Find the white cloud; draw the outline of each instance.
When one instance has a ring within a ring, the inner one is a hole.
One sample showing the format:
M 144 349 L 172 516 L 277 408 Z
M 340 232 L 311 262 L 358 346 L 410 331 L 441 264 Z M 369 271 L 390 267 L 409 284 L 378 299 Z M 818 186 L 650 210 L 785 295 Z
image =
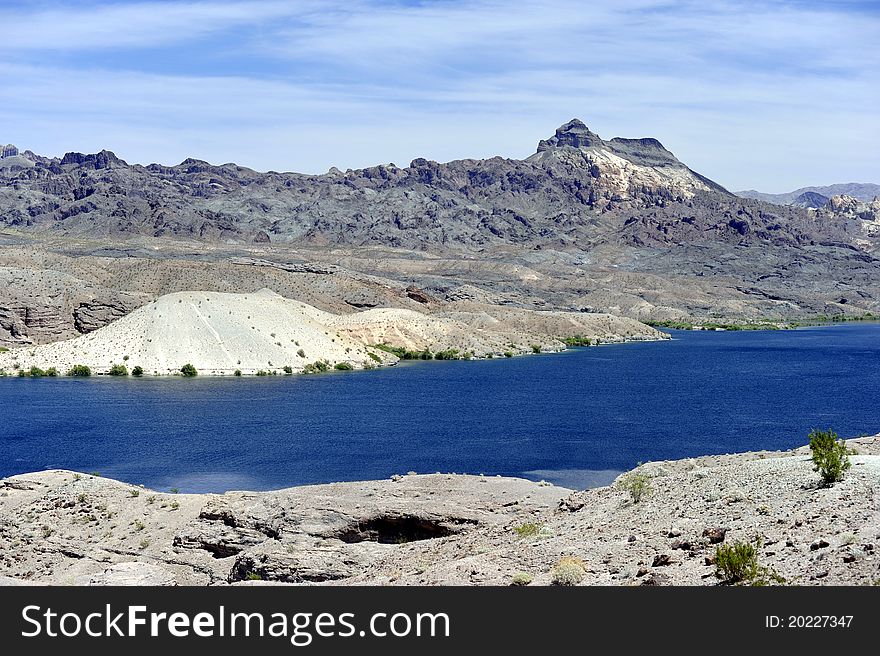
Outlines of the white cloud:
M 732 188 L 759 187 L 769 191 L 840 181 L 880 181 L 876 111 L 880 97 L 880 56 L 874 42 L 880 30 L 880 17 L 786 3 L 682 2 L 674 5 L 646 0 L 581 3 L 559 0 L 514 4 L 485 0 L 418 4 L 353 0 L 349 2 L 175 2 L 173 11 L 159 12 L 166 3 L 102 6 L 87 14 L 71 9 L 14 14 L 20 20 L 11 46 L 31 54 L 28 66 L 9 54 L 0 65 L 0 119 L 7 133 L 0 138 L 49 153 L 107 147 L 134 161 L 176 162 L 187 156 L 243 163 L 257 168 L 319 171 L 393 161 L 402 165 L 418 155 L 440 160 L 496 155 L 523 157 L 559 124 L 576 115 L 604 136 L 656 136 L 692 167 Z M 250 57 L 240 74 L 209 75 L 187 67 L 186 54 L 229 47 Z M 180 60 L 159 66 L 125 49 L 173 46 Z M 50 56 L 61 44 L 73 50 L 101 45 L 102 55 L 83 62 Z

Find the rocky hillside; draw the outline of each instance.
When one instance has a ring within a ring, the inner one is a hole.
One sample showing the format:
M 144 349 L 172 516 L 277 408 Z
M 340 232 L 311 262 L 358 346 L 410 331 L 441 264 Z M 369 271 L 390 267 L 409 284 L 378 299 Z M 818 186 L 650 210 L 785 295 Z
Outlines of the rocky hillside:
M 263 289 L 249 295 L 199 291 L 168 294 L 99 329 L 76 338 L 34 347 L 20 346 L 0 352 L 0 375 L 15 375 L 35 368 L 63 375 L 76 365 L 86 365 L 94 374 L 105 374 L 115 366 L 129 370 L 139 366 L 145 375 L 178 375 L 184 363 L 193 365 L 199 373 L 210 375 L 238 375 L 299 373 L 325 367 L 359 369 L 397 363 L 397 356 L 372 346 L 384 344 L 411 351 L 447 352 L 446 357 L 488 357 L 532 353 L 533 348 L 552 351 L 564 349 L 563 338 L 575 336 L 598 343 L 669 338 L 666 334 L 631 319 L 604 314 L 548 312 L 491 307 L 470 303 L 451 303 L 440 308 L 426 302 L 426 312 L 397 308 L 372 308 L 345 315 L 329 313 L 302 302 L 282 297 L 271 290 Z
M 717 546 L 745 542 L 757 545 L 757 562 L 768 582 L 801 585 L 862 585 L 880 582 L 880 436 L 849 441 L 853 466 L 842 482 L 823 488 L 805 449 L 728 455 L 642 465 L 636 472 L 648 476 L 650 491 L 636 503 L 619 478 L 616 485 L 577 492 L 521 479 L 437 474 L 394 476 L 389 480 L 312 486 L 260 493 L 232 492 L 210 495 L 173 494 L 70 471 L 47 471 L 0 479 L 0 584 L 177 585 L 261 584 L 530 585 L 719 585 L 714 559 Z
M 860 211 L 813 210 L 741 198 L 686 166 L 656 139 L 603 139 L 574 119 L 538 144 L 535 154 L 523 160 L 496 158 L 440 163 L 418 158 L 403 168 L 392 164 L 320 175 L 255 171 L 234 165 L 187 160 L 176 166 L 128 164 L 109 151 L 46 158 L 27 151 L 0 161 L 0 345 L 43 343 L 91 331 L 165 294 L 180 291 L 255 292 L 264 286 L 332 312 L 352 312 L 365 307 L 419 308 L 422 304 L 405 290 L 415 286 L 441 305 L 463 300 L 524 309 L 607 312 L 639 319 L 708 321 L 712 320 L 789 319 L 880 311 L 880 261 L 874 256 L 879 238 Z M 815 205 L 818 197 L 808 196 L 802 204 Z
M 207 241 L 380 245 L 420 249 L 441 247 L 480 248 L 493 244 L 582 248 L 599 242 L 635 246 L 703 241 L 734 245 L 766 241 L 782 246 L 847 239 L 837 226 L 815 223 L 805 213 L 741 200 L 712 181 L 688 169 L 655 139 L 601 139 L 578 120 L 572 120 L 539 144 L 537 153 L 523 161 L 498 158 L 440 163 L 418 158 L 405 168 L 392 164 L 328 174 L 261 173 L 232 164 L 218 166 L 191 159 L 176 166 L 130 165 L 109 151 L 88 155 L 69 153 L 59 160 L 30 155 L 33 166 L 0 169 L 0 225 L 30 232 L 109 238 L 136 236 L 189 238 Z

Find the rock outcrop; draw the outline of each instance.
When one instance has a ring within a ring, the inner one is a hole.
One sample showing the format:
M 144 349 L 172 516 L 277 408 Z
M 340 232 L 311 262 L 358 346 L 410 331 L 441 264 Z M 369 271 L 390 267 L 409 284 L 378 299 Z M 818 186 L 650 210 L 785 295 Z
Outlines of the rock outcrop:
M 579 492 L 513 478 L 434 474 L 393 476 L 391 480 L 318 485 L 261 493 L 237 492 L 209 495 L 168 494 L 94 476 L 54 470 L 0 479 L 0 584 L 159 585 L 219 585 L 248 583 L 425 585 L 510 585 L 517 574 L 525 573 L 534 586 L 554 583 L 554 565 L 567 556 L 584 563 L 583 585 L 719 585 L 713 560 L 717 546 L 745 542 L 757 545 L 758 565 L 773 574 L 769 581 L 801 585 L 877 584 L 880 564 L 880 436 L 850 440 L 852 467 L 841 482 L 824 488 L 805 447 L 788 452 L 761 452 L 648 463 L 635 470 L 648 479 L 650 490 L 637 504 L 620 480 L 614 485 Z

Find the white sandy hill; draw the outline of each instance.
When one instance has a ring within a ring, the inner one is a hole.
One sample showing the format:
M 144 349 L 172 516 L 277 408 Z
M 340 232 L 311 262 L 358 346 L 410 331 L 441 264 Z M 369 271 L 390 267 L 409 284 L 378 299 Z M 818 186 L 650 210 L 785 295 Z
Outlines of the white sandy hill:
M 114 364 L 125 364 L 129 369 L 140 365 L 148 375 L 177 373 L 185 363 L 192 363 L 201 374 L 230 375 L 238 369 L 244 374 L 254 374 L 260 370 L 281 372 L 284 365 L 300 372 L 307 363 L 325 359 L 331 366 L 344 362 L 357 369 L 373 362 L 363 344 L 337 332 L 332 324 L 335 317 L 306 304 L 285 298 L 269 290 L 264 289 L 256 293 L 242 294 L 207 292 L 180 292 L 167 295 L 96 331 L 74 339 L 36 347 L 19 348 L 0 354 L 0 367 L 10 372 L 15 362 L 22 369 L 56 367 L 62 375 L 74 364 L 86 364 L 96 373 L 104 373 Z M 377 356 L 387 363 L 397 359 L 380 351 Z
M 256 293 L 184 292 L 169 294 L 96 331 L 73 339 L 35 347 L 22 347 L 0 353 L 0 371 L 56 368 L 62 376 L 75 364 L 87 365 L 96 374 L 104 374 L 115 364 L 141 367 L 147 375 L 176 374 L 187 362 L 206 375 L 255 374 L 259 372 L 281 373 L 286 366 L 299 373 L 308 365 L 322 360 L 331 366 L 344 363 L 355 369 L 397 362 L 396 356 L 369 346 L 384 343 L 412 350 L 444 351 L 452 349 L 478 357 L 560 350 L 565 347 L 560 338 L 579 335 L 603 342 L 663 338 L 667 336 L 632 319 L 596 314 L 533 311 L 463 303 L 432 315 L 400 308 L 378 308 L 347 315 L 335 315 L 264 289 Z

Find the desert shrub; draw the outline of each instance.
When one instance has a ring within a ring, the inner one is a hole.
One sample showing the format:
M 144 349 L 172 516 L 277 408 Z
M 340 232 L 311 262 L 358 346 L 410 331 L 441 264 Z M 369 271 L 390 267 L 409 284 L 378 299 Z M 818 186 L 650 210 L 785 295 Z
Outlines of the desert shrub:
M 533 353 L 537 354 L 542 352 L 541 346 L 540 346 L 536 344 L 532 344 L 531 347 Z
M 373 347 L 386 352 L 393 354 L 399 358 L 403 359 L 406 352 L 406 349 L 403 347 L 396 347 L 386 343 L 382 343 L 373 345 Z
M 511 585 L 516 586 L 527 586 L 532 582 L 533 578 L 531 575 L 525 572 L 518 572 L 513 575 L 511 581 Z
M 380 363 L 382 362 L 382 360 L 379 356 L 374 353 L 368 352 L 368 357 L 375 362 Z
M 181 367 L 180 372 L 184 377 L 194 377 L 198 375 L 197 370 L 192 364 L 188 363 Z
M 283 366 L 283 370 L 286 375 L 292 375 L 293 371 L 292 367 L 289 365 Z
M 131 370 L 131 375 L 135 377 L 139 377 L 143 376 L 144 372 L 143 368 L 140 366 L 136 366 Z
M 297 355 L 302 358 L 305 358 L 306 356 L 306 355 L 305 351 L 301 348 L 297 351 Z
M 318 373 L 322 373 L 328 371 L 330 367 L 326 361 L 317 361 L 313 363 L 306 364 L 303 369 L 303 373 L 309 374 Z
M 346 362 L 339 362 L 334 365 L 334 370 L 344 371 L 348 371 L 353 370 L 352 365 Z
M 76 364 L 69 369 L 67 373 L 68 376 L 77 377 L 87 377 L 91 376 L 91 370 L 88 366 Z
M 520 537 L 526 538 L 529 537 L 534 537 L 538 536 L 541 530 L 542 526 L 541 524 L 533 523 L 524 523 L 513 528 L 514 532 Z
M 240 377 L 242 376 L 242 372 L 240 369 L 236 369 L 234 372 L 234 376 Z
M 36 366 L 32 366 L 27 373 L 28 376 L 36 378 L 40 377 L 44 377 L 48 374 L 44 370 Z
M 51 377 L 56 377 L 58 376 L 58 372 L 57 368 L 53 367 L 51 367 L 46 370 L 46 376 Z
M 127 355 L 126 354 L 123 358 L 123 361 L 126 362 L 131 358 Z
M 814 429 L 809 435 L 809 444 L 815 471 L 819 472 L 825 485 L 830 485 L 842 479 L 846 471 L 852 466 L 848 456 L 845 442 L 838 439 L 837 435 L 833 430 L 821 431 Z
M 617 486 L 629 493 L 633 503 L 638 503 L 643 499 L 651 494 L 652 490 L 651 482 L 651 478 L 647 473 L 633 471 L 626 474 L 618 480 Z
M 585 563 L 579 558 L 571 556 L 564 556 L 554 566 L 551 571 L 552 580 L 554 585 L 572 586 L 576 585 L 582 581 L 586 573 Z
M 510 351 L 506 351 L 505 353 L 504 351 L 504 356 L 507 358 L 512 358 L 514 354 Z
M 732 584 L 751 581 L 757 578 L 761 572 L 758 562 L 758 551 L 757 546 L 749 542 L 737 542 L 732 544 L 723 544 L 716 547 L 715 558 L 716 576 L 724 582 Z
M 591 346 L 592 342 L 590 338 L 585 337 L 579 334 L 573 336 L 567 337 L 562 340 L 567 347 Z
M 261 377 L 268 376 L 269 372 L 261 369 L 256 372 L 256 376 Z
M 129 372 L 126 366 L 122 364 L 115 364 L 108 370 L 108 375 L 113 376 L 127 376 Z
M 460 353 L 458 349 L 451 348 L 446 350 L 440 351 L 434 354 L 434 360 L 456 360 L 460 359 Z
M 8 348 L 4 347 L 0 347 L 0 353 L 8 352 L 9 350 Z

